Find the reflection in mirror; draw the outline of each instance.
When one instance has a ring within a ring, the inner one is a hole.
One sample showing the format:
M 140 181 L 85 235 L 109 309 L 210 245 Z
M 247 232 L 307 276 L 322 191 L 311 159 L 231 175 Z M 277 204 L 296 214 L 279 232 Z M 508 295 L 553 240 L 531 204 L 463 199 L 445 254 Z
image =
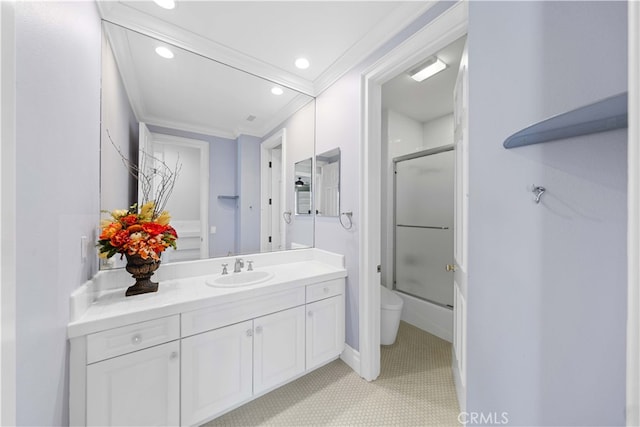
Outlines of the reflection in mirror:
M 312 160 L 313 159 L 309 158 L 295 163 L 294 174 L 296 180 L 294 184 L 295 198 L 295 211 L 296 215 L 310 215 L 312 211 Z
M 286 221 L 281 211 L 294 211 L 294 200 L 289 198 L 295 183 L 293 162 L 314 156 L 315 100 L 311 97 L 162 41 L 105 21 L 103 25 L 102 62 L 101 210 L 127 209 L 138 200 L 137 182 L 123 165 L 116 147 L 132 162 L 138 162 L 140 148 L 159 158 L 179 158 L 183 167 L 168 205 L 172 223 L 179 235 L 177 251 L 164 251 L 161 262 L 197 259 L 313 246 L 313 223 L 303 219 Z M 278 144 L 283 170 L 274 180 L 282 185 L 282 195 L 277 212 L 272 213 L 267 209 L 271 194 L 265 190 L 263 169 L 270 167 L 262 162 L 262 143 L 286 130 L 288 141 Z M 282 237 L 280 244 L 267 247 L 261 244 L 261 235 L 271 236 L 275 233 Z M 101 268 L 122 267 L 124 262 L 113 256 Z M 155 53 L 160 45 L 172 50 L 173 58 L 169 59 Z M 283 92 L 271 91 L 278 86 Z
M 340 149 L 338 148 L 318 155 L 316 155 L 315 196 L 316 215 L 327 216 L 338 217 L 340 208 Z

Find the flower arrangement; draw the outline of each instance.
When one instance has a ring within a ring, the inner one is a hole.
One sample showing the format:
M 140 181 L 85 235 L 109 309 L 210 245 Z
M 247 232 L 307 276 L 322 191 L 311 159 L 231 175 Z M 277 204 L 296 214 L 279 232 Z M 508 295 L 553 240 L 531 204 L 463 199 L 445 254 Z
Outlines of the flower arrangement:
M 109 258 L 118 253 L 131 256 L 138 255 L 143 259 L 151 258 L 156 261 L 160 261 L 160 254 L 169 247 L 176 248 L 176 241 L 178 237 L 176 230 L 169 224 L 170 216 L 167 211 L 156 213 L 156 205 L 154 201 L 147 201 L 139 210 L 137 204 L 132 205 L 128 210 L 115 210 L 110 213 L 111 218 L 102 220 L 101 225 L 101 232 L 98 243 L 100 258 Z

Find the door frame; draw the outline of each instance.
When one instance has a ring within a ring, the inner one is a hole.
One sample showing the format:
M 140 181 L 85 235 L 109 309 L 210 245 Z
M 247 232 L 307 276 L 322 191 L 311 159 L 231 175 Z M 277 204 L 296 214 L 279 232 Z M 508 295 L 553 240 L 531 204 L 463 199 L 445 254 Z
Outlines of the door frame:
M 389 80 L 430 56 L 467 33 L 468 21 L 468 2 L 458 2 L 433 21 L 421 29 L 362 73 L 362 89 L 363 95 L 361 119 L 362 127 L 359 195 L 360 193 L 361 231 L 359 235 L 359 284 L 359 342 L 360 370 L 359 375 L 369 381 L 376 379 L 380 372 L 380 274 L 377 269 L 381 259 L 381 244 L 380 240 L 381 228 L 381 120 L 381 86 Z
M 209 143 L 202 140 L 188 138 L 159 133 L 151 132 L 151 139 L 153 146 L 153 154 L 156 145 L 171 145 L 179 147 L 186 147 L 198 149 L 200 152 L 200 180 L 201 184 L 200 189 L 200 235 L 201 239 L 200 250 L 200 259 L 209 259 L 209 253 L 209 189 L 210 167 Z
M 267 168 L 263 166 L 267 163 L 272 149 L 281 145 L 281 172 L 280 205 L 278 211 L 278 215 L 284 215 L 287 204 L 286 182 L 287 160 L 287 155 L 286 128 L 282 128 L 261 143 L 260 157 L 261 173 L 261 217 L 260 240 L 261 252 L 265 251 L 265 243 L 271 230 L 269 221 L 267 215 L 264 214 L 268 201 L 271 182 Z M 283 247 L 286 248 L 286 224 L 281 227 L 280 237 Z
M 628 193 L 627 197 L 628 209 L 627 250 L 628 291 L 627 310 L 627 351 L 626 374 L 626 422 L 628 426 L 639 425 L 640 421 L 640 264 L 639 260 L 640 256 L 640 82 L 640 3 L 633 1 L 628 1 L 628 142 Z
M 0 425 L 16 425 L 16 324 L 17 320 L 16 309 L 16 290 L 17 286 L 16 269 L 16 195 L 17 191 L 16 178 L 16 143 L 15 126 L 16 116 L 15 112 L 16 102 L 15 67 L 16 63 L 15 32 L 15 1 L 0 1 L 0 70 L 0 233 L 1 237 L 0 250 L 0 316 Z

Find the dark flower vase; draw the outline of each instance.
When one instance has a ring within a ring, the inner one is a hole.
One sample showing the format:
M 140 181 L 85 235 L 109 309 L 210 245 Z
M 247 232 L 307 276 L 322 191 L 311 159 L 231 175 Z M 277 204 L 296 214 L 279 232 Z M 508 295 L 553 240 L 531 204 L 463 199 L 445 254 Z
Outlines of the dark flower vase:
M 135 284 L 128 288 L 125 295 L 130 296 L 153 292 L 156 292 L 158 288 L 158 282 L 151 282 L 151 277 L 160 265 L 160 260 L 156 261 L 151 258 L 144 259 L 138 255 L 126 255 L 127 261 L 126 269 L 132 276 L 136 280 Z

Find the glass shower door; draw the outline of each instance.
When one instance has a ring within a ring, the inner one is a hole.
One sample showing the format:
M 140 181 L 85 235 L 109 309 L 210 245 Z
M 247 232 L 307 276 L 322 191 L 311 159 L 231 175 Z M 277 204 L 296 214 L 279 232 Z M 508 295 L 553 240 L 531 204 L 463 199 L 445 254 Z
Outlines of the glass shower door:
M 445 306 L 453 306 L 453 273 L 447 270 L 447 264 L 453 264 L 454 180 L 454 152 L 450 150 L 438 153 L 396 162 L 395 167 L 395 265 L 394 274 L 395 288 L 400 291 Z

